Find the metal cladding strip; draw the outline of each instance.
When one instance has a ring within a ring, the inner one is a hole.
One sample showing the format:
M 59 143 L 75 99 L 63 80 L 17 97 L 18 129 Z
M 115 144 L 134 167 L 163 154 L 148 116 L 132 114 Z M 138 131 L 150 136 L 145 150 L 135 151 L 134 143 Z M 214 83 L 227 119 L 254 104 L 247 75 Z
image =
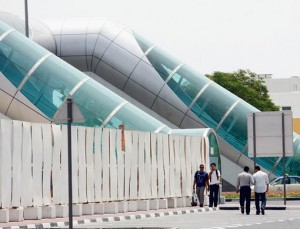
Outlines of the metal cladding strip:
M 179 64 L 170 74 L 165 81 L 164 85 L 165 83 L 166 85 L 169 81 L 178 70 L 184 65 L 186 64 L 183 63 L 181 64 Z
M 172 128 L 171 130 L 169 130 L 167 134 L 172 134 L 173 130 Z
M 125 101 L 123 102 L 116 107 L 104 121 L 100 127 L 101 128 L 105 127 L 106 125 L 111 119 L 122 107 L 128 103 L 128 101 Z
M 32 74 L 40 65 L 40 64 L 53 54 L 51 53 L 49 53 L 39 59 L 33 66 L 25 76 L 20 84 L 17 89 L 17 91 L 20 91 L 21 89 Z
M 155 48 L 157 47 L 157 45 L 153 45 L 145 52 L 143 57 L 147 55 L 149 53 Z
M 207 128 L 204 133 L 203 136 L 204 137 L 208 137 L 208 135 L 211 129 L 209 128 Z
M 68 94 L 72 96 L 78 89 L 83 84 L 90 79 L 91 79 L 91 78 L 87 76 L 87 77 L 78 82 L 70 92 L 70 93 Z M 65 103 L 66 99 L 67 101 L 68 96 L 66 96 L 64 100 L 63 102 L 62 100 L 62 104 Z M 56 111 L 53 117 L 55 117 L 57 115 L 57 111 L 58 113 L 60 109 L 56 109 L 58 110 Z
M 277 161 L 275 162 L 272 168 L 269 172 L 269 174 L 272 174 L 278 165 L 280 161 L 282 158 L 283 157 L 278 157 Z
M 80 86 L 82 86 L 82 84 L 83 84 L 91 78 L 89 77 L 87 77 L 83 79 L 70 91 L 69 95 L 71 95 L 71 96 L 77 91 Z
M 210 85 L 214 82 L 211 81 L 209 82 L 200 90 L 191 103 L 188 108 L 189 111 L 191 108 L 201 95 L 209 86 Z
M 12 32 L 16 30 L 14 29 L 10 29 L 8 30 L 0 36 L 0 41 L 3 39 Z
M 165 125 L 163 125 L 159 127 L 154 131 L 154 133 L 158 133 L 164 128 L 168 126 Z
M 215 129 L 215 131 L 217 131 L 223 123 L 224 121 L 231 112 L 238 104 L 240 101 L 241 103 L 241 99 L 239 99 L 235 102 L 234 102 L 224 115 L 220 121 Z
M 248 147 L 248 144 L 246 144 L 242 150 L 239 157 L 236 162 L 237 165 L 242 155 L 244 155 L 244 154 Z

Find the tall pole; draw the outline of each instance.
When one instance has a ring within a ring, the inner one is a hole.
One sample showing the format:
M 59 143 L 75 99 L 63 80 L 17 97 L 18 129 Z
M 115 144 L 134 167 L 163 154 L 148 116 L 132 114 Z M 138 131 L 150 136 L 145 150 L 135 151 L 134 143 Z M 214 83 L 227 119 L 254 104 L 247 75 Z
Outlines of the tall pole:
M 24 0 L 25 8 L 25 33 L 26 37 L 30 38 L 29 37 L 29 33 L 28 18 L 28 4 L 27 0 Z
M 254 161 L 254 169 L 256 165 L 256 128 L 255 117 L 255 113 L 251 114 L 253 115 L 253 145 Z
M 286 171 L 285 164 L 285 126 L 284 113 L 282 113 L 282 139 L 283 155 L 283 178 L 284 184 L 283 182 L 284 188 L 284 205 L 286 205 L 286 174 L 285 169 Z
M 68 186 L 69 196 L 69 228 L 73 229 L 73 213 L 72 204 L 73 206 L 72 199 L 72 162 L 71 135 L 71 124 L 73 120 L 72 107 L 72 100 L 73 99 L 69 98 L 67 100 L 67 117 L 68 143 L 68 180 L 69 188 Z

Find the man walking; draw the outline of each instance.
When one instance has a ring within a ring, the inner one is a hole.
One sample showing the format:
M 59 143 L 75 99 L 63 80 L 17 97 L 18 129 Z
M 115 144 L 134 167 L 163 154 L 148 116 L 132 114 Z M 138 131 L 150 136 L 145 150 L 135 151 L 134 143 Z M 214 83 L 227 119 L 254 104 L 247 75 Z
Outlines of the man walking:
M 203 207 L 204 203 L 204 195 L 205 187 L 207 191 L 208 189 L 208 175 L 204 170 L 204 166 L 202 163 L 200 166 L 200 172 L 199 170 L 195 173 L 194 178 L 193 188 L 195 191 L 195 185 L 196 187 L 196 192 L 198 199 L 200 203 L 200 207 Z
M 264 172 L 260 171 L 260 166 L 255 166 L 255 173 L 253 176 L 255 187 L 254 186 L 255 196 L 255 201 L 256 211 L 256 215 L 259 215 L 261 210 L 262 215 L 266 214 L 265 213 L 266 201 L 266 192 L 268 192 L 269 186 L 269 180 L 267 174 Z M 261 201 L 261 209 L 260 206 L 260 199 Z
M 249 215 L 250 213 L 250 208 L 251 194 L 251 190 L 250 186 L 255 183 L 251 174 L 249 174 L 249 168 L 250 167 L 246 166 L 244 167 L 244 171 L 238 175 L 237 179 L 236 188 L 237 188 L 236 192 L 239 193 L 240 193 L 240 199 L 241 213 L 244 214 L 244 205 L 246 199 L 246 214 Z
M 220 171 L 216 169 L 216 165 L 215 163 L 211 163 L 211 170 L 209 173 L 209 182 L 210 180 L 209 188 L 208 190 L 210 191 L 209 202 L 209 207 L 217 207 L 219 195 L 219 186 L 221 178 L 221 176 Z

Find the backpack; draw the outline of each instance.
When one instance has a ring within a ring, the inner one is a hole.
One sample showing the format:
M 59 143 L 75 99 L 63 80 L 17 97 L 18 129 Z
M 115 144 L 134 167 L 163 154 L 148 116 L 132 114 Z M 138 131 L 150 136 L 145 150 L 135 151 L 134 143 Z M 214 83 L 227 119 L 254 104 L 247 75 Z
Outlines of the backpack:
M 193 191 L 192 199 L 191 202 L 191 206 L 197 206 L 197 195 L 195 191 Z

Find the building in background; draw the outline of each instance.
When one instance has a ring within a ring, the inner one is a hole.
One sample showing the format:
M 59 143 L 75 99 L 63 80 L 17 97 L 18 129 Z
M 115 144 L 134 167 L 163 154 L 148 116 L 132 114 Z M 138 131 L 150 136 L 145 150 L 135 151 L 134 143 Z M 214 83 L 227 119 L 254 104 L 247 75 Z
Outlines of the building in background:
M 293 128 L 296 133 L 300 134 L 300 77 L 298 76 L 292 76 L 294 77 L 286 78 L 274 78 L 270 77 L 266 78 L 263 78 L 268 89 L 270 97 L 275 104 L 280 107 L 280 110 L 291 110 L 293 113 Z

